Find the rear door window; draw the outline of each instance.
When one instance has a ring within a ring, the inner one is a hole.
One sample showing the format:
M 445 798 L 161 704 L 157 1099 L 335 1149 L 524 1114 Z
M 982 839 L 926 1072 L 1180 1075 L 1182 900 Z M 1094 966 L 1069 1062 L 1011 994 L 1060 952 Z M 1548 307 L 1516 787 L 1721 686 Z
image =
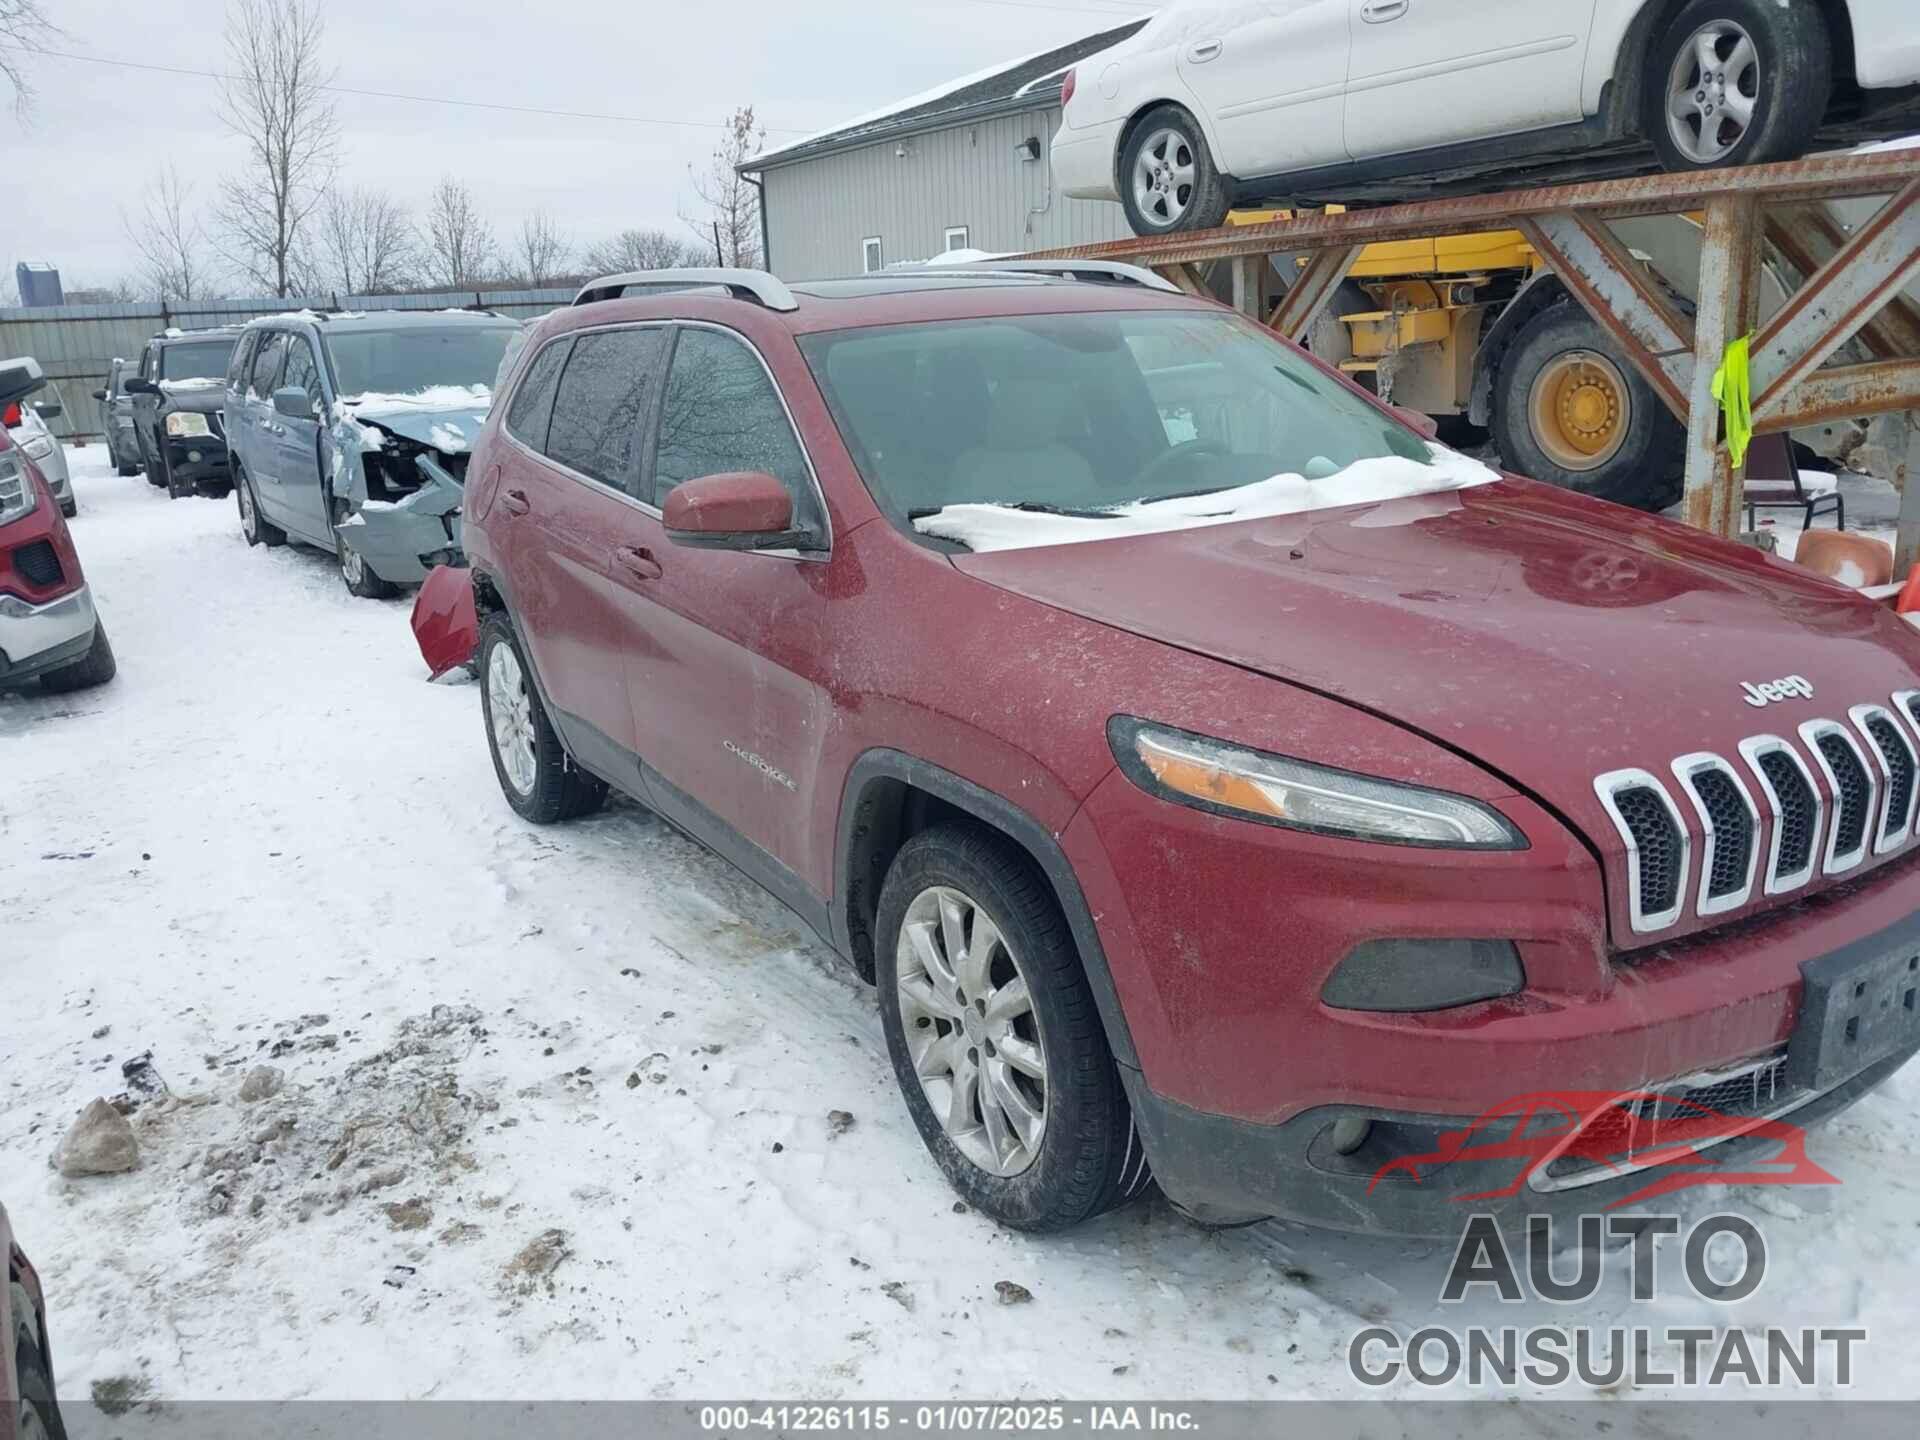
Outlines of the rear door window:
M 248 392 L 251 397 L 260 400 L 270 400 L 274 382 L 286 353 L 288 338 L 286 332 L 272 332 L 259 346 L 253 366 Z
M 817 524 L 820 519 L 806 460 L 779 394 L 757 354 L 741 340 L 719 331 L 688 328 L 680 331 L 661 414 L 652 503 L 663 506 L 666 494 L 683 481 L 717 473 L 755 471 L 772 474 L 786 485 L 793 496 L 796 524 Z
M 515 390 L 505 421 L 506 427 L 517 439 L 536 451 L 545 451 L 559 377 L 573 340 L 569 337 L 550 343 L 535 357 Z
M 644 444 L 654 405 L 668 332 L 660 327 L 593 332 L 576 337 L 554 395 L 545 453 L 557 463 L 642 500 Z

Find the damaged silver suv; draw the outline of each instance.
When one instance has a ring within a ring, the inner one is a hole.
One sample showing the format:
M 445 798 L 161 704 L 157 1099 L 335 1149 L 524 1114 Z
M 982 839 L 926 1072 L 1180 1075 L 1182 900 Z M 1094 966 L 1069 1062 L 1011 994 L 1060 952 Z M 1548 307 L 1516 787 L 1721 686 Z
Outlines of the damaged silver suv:
M 366 598 L 388 598 L 401 585 L 418 584 L 436 564 L 462 564 L 460 508 L 469 449 L 484 424 L 497 371 L 520 323 L 488 312 L 463 311 L 358 313 L 302 311 L 251 321 L 236 346 L 226 380 L 225 414 L 241 528 L 249 544 L 274 546 L 293 540 L 335 553 L 348 590 Z

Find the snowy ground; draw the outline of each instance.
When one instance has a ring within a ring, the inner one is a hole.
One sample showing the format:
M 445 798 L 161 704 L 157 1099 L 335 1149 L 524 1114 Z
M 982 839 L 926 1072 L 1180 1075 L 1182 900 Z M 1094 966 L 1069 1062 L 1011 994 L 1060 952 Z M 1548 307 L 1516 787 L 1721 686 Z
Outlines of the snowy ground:
M 957 1210 L 897 1099 L 871 997 L 774 902 L 630 804 L 568 829 L 534 830 L 508 812 L 489 769 L 472 685 L 426 683 L 401 603 L 352 600 L 320 554 L 246 549 L 230 502 L 182 501 L 107 473 L 95 447 L 74 451 L 78 541 L 121 661 L 112 686 L 69 698 L 0 698 L 0 1186 L 16 1229 L 48 1280 L 63 1393 L 77 1399 L 105 1381 L 164 1400 L 297 1397 L 1004 1396 L 1254 1398 L 1354 1396 L 1344 1349 L 1362 1325 L 1464 1324 L 1475 1313 L 1439 1313 L 1442 1248 L 1334 1237 L 1280 1224 L 1206 1234 L 1155 1201 L 1060 1238 L 1027 1239 Z M 1868 1326 L 1857 1395 L 1919 1396 L 1920 1074 L 1908 1072 L 1814 1140 L 1840 1187 L 1700 1199 L 1756 1217 L 1774 1247 L 1768 1283 L 1730 1322 Z M 46 1165 L 58 1136 L 87 1101 L 122 1090 L 121 1062 L 145 1050 L 180 1102 L 141 1110 L 142 1168 L 120 1177 L 68 1182 Z M 1701 1301 L 1632 1310 L 1618 1273 L 1578 1317 L 1598 1323 L 1729 1324 Z M 250 1106 L 236 1098 L 242 1075 L 265 1057 L 287 1073 L 282 1094 Z M 1523 1306 L 1501 1323 L 1570 1322 L 1565 1308 Z M 1030 1304 L 998 1304 L 999 1280 L 1027 1287 Z

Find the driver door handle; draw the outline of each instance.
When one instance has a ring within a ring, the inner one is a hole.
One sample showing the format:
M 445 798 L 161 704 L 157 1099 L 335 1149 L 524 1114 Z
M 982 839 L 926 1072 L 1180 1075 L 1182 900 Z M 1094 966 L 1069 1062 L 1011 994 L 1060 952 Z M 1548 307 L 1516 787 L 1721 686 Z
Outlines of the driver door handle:
M 1191 63 L 1205 63 L 1218 57 L 1223 52 L 1224 42 L 1217 39 L 1194 44 L 1189 48 L 1188 57 Z
M 641 547 L 619 547 L 614 553 L 615 560 L 623 569 L 638 579 L 649 580 L 661 578 L 664 573 L 663 567 L 648 548 Z
M 509 514 L 520 516 L 528 514 L 530 510 L 530 503 L 524 491 L 517 489 L 508 489 L 501 495 L 501 504 Z
M 1372 0 L 1361 8 L 1361 18 L 1365 23 L 1380 24 L 1399 19 L 1409 11 L 1411 0 Z

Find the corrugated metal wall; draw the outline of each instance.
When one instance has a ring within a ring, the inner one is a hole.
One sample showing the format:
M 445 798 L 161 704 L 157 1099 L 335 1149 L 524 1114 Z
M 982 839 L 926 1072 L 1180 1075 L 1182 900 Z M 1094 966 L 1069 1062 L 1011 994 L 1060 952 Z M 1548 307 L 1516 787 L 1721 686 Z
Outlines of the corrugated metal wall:
M 274 298 L 185 302 L 176 306 L 143 303 L 0 309 L 0 358 L 32 356 L 41 362 L 66 410 L 51 426 L 63 436 L 104 435 L 104 414 L 90 391 L 104 387 L 113 357 L 136 358 L 148 337 L 171 326 L 187 330 L 241 322 L 254 317 L 307 307 L 358 310 L 435 310 L 476 305 L 524 319 L 570 303 L 576 292 L 571 288 L 470 291 L 398 296 Z
M 968 226 L 968 245 L 991 252 L 1013 252 L 1122 238 L 1130 233 L 1119 204 L 1067 200 L 1052 192 L 1046 151 L 1037 162 L 1023 159 L 1015 148 L 1031 136 L 1047 146 L 1062 117 L 1057 106 L 876 144 L 770 170 L 764 176 L 769 248 L 774 272 L 789 281 L 861 274 L 864 238 L 880 236 L 884 264 L 930 258 L 944 250 L 947 227 Z

